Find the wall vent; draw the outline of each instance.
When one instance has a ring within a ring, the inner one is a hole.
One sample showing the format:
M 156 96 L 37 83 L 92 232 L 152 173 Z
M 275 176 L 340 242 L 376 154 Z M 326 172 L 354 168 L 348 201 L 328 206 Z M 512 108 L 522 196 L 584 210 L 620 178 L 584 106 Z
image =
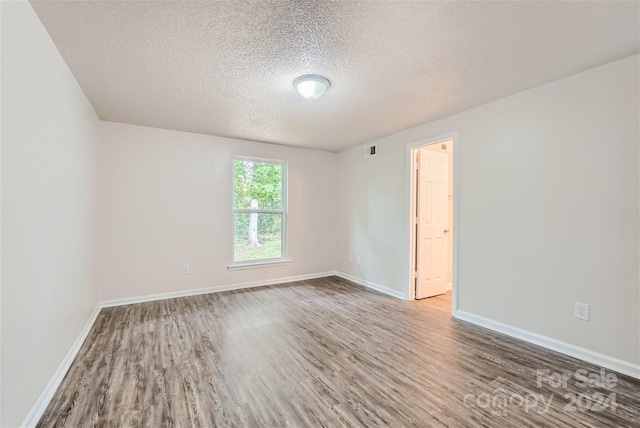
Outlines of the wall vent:
M 365 152 L 364 154 L 365 158 L 370 157 L 377 155 L 377 149 L 376 145 L 368 145 L 370 146 L 365 146 Z

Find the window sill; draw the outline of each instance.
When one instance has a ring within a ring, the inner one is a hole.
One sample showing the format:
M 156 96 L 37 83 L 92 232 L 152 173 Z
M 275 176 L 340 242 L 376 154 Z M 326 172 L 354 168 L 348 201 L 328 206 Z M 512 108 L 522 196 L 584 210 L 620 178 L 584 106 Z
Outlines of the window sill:
M 237 270 L 254 269 L 261 268 L 272 267 L 289 264 L 293 261 L 289 259 L 279 259 L 279 260 L 260 262 L 241 263 L 233 264 L 228 266 L 228 270 L 233 271 Z

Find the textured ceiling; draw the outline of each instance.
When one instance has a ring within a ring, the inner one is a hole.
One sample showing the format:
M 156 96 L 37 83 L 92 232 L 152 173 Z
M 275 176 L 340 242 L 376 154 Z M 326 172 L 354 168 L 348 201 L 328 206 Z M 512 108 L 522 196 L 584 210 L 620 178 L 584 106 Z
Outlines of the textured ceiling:
M 308 0 L 243 2 L 74 1 L 30 2 L 102 120 L 336 151 L 386 135 L 633 54 L 639 51 L 639 2 L 329 2 Z M 330 79 L 332 86 L 322 98 L 310 102 L 297 95 L 292 83 L 297 76 L 311 72 Z

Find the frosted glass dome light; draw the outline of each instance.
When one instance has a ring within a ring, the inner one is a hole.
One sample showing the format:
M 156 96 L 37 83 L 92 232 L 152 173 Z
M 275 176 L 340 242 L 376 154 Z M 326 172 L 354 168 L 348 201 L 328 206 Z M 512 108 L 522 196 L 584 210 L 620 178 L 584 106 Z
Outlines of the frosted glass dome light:
M 301 96 L 307 99 L 316 99 L 323 95 L 326 90 L 330 87 L 330 82 L 326 78 L 316 75 L 304 75 L 294 79 L 294 85 Z

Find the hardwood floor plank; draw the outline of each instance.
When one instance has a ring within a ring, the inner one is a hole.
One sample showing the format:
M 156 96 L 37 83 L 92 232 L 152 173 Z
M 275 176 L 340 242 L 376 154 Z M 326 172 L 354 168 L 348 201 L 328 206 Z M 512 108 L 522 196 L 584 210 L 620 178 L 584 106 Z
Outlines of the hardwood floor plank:
M 599 374 L 599 367 L 451 318 L 449 295 L 409 303 L 376 293 L 335 276 L 287 284 L 181 298 L 103 309 L 70 369 L 40 421 L 38 427 L 340 427 L 563 427 L 640 427 L 640 382 L 618 373 L 616 386 L 580 388 L 573 379 L 565 386 L 554 388 L 548 381 L 538 385 L 537 370 L 573 374 L 579 369 Z M 600 410 L 570 409 L 572 398 L 582 395 L 582 407 L 597 404 L 592 398 L 615 396 L 617 407 Z

